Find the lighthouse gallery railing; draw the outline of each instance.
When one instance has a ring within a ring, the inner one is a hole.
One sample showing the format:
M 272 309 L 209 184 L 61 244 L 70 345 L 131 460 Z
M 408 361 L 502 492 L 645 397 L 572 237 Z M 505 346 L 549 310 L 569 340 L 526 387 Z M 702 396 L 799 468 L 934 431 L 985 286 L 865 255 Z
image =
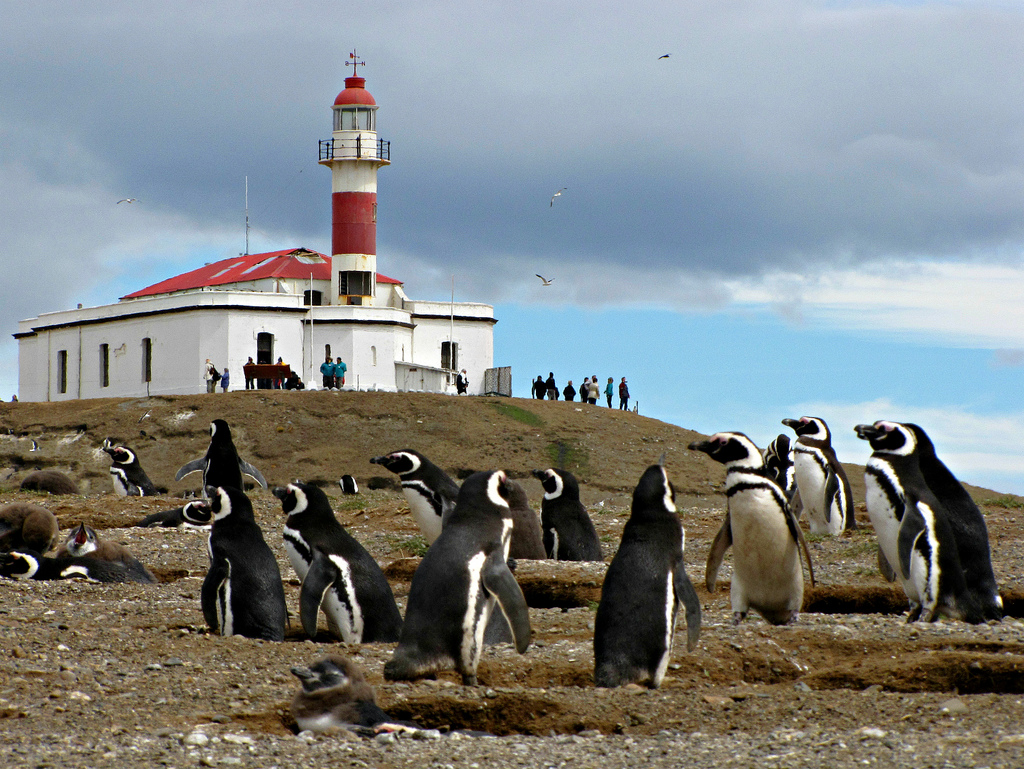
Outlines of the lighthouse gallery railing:
M 363 141 L 362 137 L 358 135 L 352 140 L 329 139 L 319 141 L 319 157 L 321 161 L 337 159 L 361 159 L 366 158 L 390 161 L 390 141 L 379 139 L 375 141 Z

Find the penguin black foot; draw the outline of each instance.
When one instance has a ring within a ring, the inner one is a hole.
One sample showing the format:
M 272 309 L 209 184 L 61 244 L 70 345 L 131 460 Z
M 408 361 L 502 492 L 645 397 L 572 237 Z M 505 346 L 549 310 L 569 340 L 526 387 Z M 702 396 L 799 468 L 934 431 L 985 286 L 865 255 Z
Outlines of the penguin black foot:
M 462 676 L 463 686 L 478 686 L 477 676 L 473 673 L 463 673 Z
M 736 625 L 740 624 L 745 618 L 748 614 L 745 612 L 733 612 L 733 624 Z

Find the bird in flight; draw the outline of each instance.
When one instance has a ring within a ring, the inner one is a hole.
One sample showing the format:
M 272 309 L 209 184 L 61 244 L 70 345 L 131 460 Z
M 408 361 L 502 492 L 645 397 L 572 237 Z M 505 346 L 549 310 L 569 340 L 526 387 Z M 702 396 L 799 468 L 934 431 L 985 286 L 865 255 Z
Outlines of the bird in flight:
M 551 198 L 550 207 L 553 207 L 553 204 L 556 197 L 561 196 L 563 191 L 567 190 L 567 188 L 561 188 L 553 194 Z
M 664 54 L 664 55 L 657 57 L 660 59 L 665 59 L 670 57 L 670 54 Z
M 543 282 L 543 286 L 549 286 L 553 283 L 553 279 L 548 279 L 544 277 L 539 274 L 536 274 L 536 277 L 540 278 Z
M 151 415 L 151 411 L 147 411 L 138 421 L 138 424 L 142 424 L 140 423 Z
M 124 203 L 128 203 L 130 204 L 138 201 L 136 198 L 126 198 L 118 201 L 117 200 L 117 204 Z

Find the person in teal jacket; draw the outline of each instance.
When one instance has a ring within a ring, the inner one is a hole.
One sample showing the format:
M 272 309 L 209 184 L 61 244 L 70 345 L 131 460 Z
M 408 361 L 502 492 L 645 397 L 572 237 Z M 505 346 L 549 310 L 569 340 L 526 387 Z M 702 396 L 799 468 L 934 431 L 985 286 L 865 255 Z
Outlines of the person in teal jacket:
M 335 386 L 334 379 L 334 364 L 329 356 L 328 356 L 323 364 L 322 363 L 319 370 L 323 377 L 323 389 L 331 389 Z
M 614 389 L 613 382 L 613 377 L 608 377 L 607 384 L 604 392 L 606 396 L 608 407 L 612 409 L 612 401 Z
M 343 362 L 341 356 L 337 357 L 334 369 L 335 387 L 340 389 L 345 382 L 345 378 L 347 370 L 347 365 Z

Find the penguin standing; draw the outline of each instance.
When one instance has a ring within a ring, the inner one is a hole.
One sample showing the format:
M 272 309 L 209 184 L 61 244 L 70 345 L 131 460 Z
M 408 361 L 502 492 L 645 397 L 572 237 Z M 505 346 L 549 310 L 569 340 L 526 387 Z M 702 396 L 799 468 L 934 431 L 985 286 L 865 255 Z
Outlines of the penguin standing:
M 23 549 L 44 553 L 51 549 L 57 542 L 59 535 L 58 521 L 51 511 L 39 505 L 28 502 L 19 501 L 0 506 L 0 552 Z
M 204 492 L 211 487 L 222 487 L 243 490 L 243 474 L 251 477 L 263 488 L 267 488 L 267 483 L 260 471 L 239 456 L 233 442 L 230 429 L 226 421 L 217 418 L 210 425 L 211 440 L 207 451 L 204 456 L 187 463 L 179 469 L 175 477 L 176 482 L 194 472 L 202 471 L 203 475 L 202 487 Z
M 922 455 L 929 455 L 930 470 L 937 473 L 932 462 L 939 462 L 930 440 L 919 426 L 881 420 L 871 425 L 863 424 L 854 427 L 858 437 L 869 442 L 873 450 L 865 468 L 866 503 L 878 539 L 880 567 L 895 573 L 911 604 L 908 622 L 921 618 L 931 622 L 943 615 L 974 623 L 1002 617 L 1002 602 L 991 569 L 986 528 L 967 525 L 966 554 L 982 561 L 969 573 L 950 509 L 930 486 L 921 461 Z M 943 474 L 937 484 L 949 483 Z
M 366 680 L 362 669 L 350 659 L 330 654 L 309 667 L 292 667 L 291 671 L 301 682 L 302 687 L 291 702 L 290 713 L 301 731 L 325 732 L 340 728 L 360 732 L 365 730 L 384 731 L 416 729 L 413 725 L 399 723 L 389 717 L 377 704 L 374 689 Z
M 300 617 L 305 632 L 312 638 L 316 636 L 319 611 L 323 609 L 330 632 L 349 643 L 398 641 L 403 622 L 390 586 L 376 561 L 336 519 L 326 494 L 317 486 L 296 482 L 272 491 L 281 502 L 287 518 L 283 533 L 285 550 L 296 573 L 302 581 L 300 596 Z
M 119 496 L 153 496 L 160 493 L 143 470 L 136 454 L 130 448 L 120 445 L 115 445 L 111 439 L 107 437 L 102 446 L 102 450 L 109 455 L 112 461 L 110 473 L 115 493 Z
M 547 559 L 539 518 L 530 505 L 525 489 L 517 482 L 509 480 L 510 490 L 509 505 L 512 518 L 514 523 L 511 540 L 509 557 L 513 559 L 542 560 Z
M 432 544 L 440 535 L 443 523 L 454 508 L 459 494 L 459 487 L 452 478 L 423 455 L 415 450 L 406 449 L 370 459 L 371 463 L 381 465 L 399 476 L 402 488 L 411 512 L 428 544 Z
M 84 579 L 91 582 L 112 583 L 138 582 L 129 576 L 127 568 L 120 562 L 105 561 L 94 558 L 65 555 L 54 557 L 48 557 L 29 549 L 16 549 L 0 556 L 0 576 L 22 580 L 41 580 Z
M 733 573 L 730 593 L 734 622 L 738 624 L 752 607 L 772 624 L 787 624 L 795 619 L 802 605 L 804 584 L 800 560 L 801 545 L 806 558 L 812 586 L 814 579 L 810 556 L 801 531 L 789 508 L 784 491 L 765 466 L 760 451 L 746 435 L 736 432 L 720 432 L 703 441 L 691 443 L 688 449 L 705 453 L 726 467 L 725 487 L 728 503 L 726 518 L 712 545 L 707 561 L 706 582 L 709 593 L 714 591 L 718 569 L 727 550 L 733 546 Z
M 202 500 L 193 500 L 180 507 L 151 514 L 145 517 L 134 526 L 139 527 L 157 527 L 172 528 L 181 527 L 187 529 L 209 529 L 212 518 L 206 502 Z M 207 520 L 205 524 L 194 523 L 190 518 L 196 520 L 201 518 Z M 195 508 L 206 508 L 204 512 L 195 511 Z M 187 516 L 186 511 L 192 511 Z
M 56 552 L 55 557 L 70 556 L 80 558 L 91 558 L 104 561 L 120 563 L 125 566 L 130 581 L 153 584 L 158 581 L 155 576 L 122 545 L 105 540 L 100 540 L 95 530 L 81 522 L 67 537 L 64 544 Z
M 595 684 L 600 687 L 614 687 L 632 683 L 647 683 L 650 688 L 660 687 L 670 659 L 677 612 L 680 606 L 684 606 L 688 633 L 687 649 L 692 652 L 699 636 L 701 616 L 699 600 L 684 567 L 682 526 L 674 504 L 675 492 L 661 464 L 646 469 L 634 491 L 630 518 L 625 525 L 620 545 L 608 568 L 596 616 L 594 640 Z
M 594 525 L 580 499 L 578 480 L 568 471 L 550 468 L 545 470 L 535 470 L 531 473 L 541 481 L 545 493 L 542 501 L 541 518 L 545 550 L 550 558 L 557 560 L 584 561 L 603 561 L 601 545 Z
M 234 487 L 208 487 L 206 491 L 211 503 L 208 508 L 190 508 L 185 511 L 188 520 L 198 526 L 210 522 L 206 509 L 213 518 L 208 543 L 210 566 L 201 589 L 201 604 L 204 617 L 211 630 L 223 636 L 237 635 L 266 640 L 283 641 L 287 614 L 283 585 L 276 558 L 264 539 L 261 530 L 254 517 L 251 503 L 242 491 Z
M 513 524 L 509 508 L 510 487 L 504 471 L 476 472 L 465 481 L 459 493 L 457 504 L 437 539 L 427 552 L 413 576 L 399 645 L 383 669 L 386 680 L 408 680 L 429 676 L 439 670 L 455 666 L 465 685 L 477 685 L 476 672 L 484 642 L 485 628 L 495 606 L 499 608 L 511 629 L 518 653 L 524 653 L 529 646 L 531 631 L 526 600 L 507 563 Z
M 795 431 L 798 437 L 792 447 L 796 483 L 803 509 L 807 511 L 811 533 L 839 535 L 844 529 L 857 529 L 851 488 L 844 469 L 831 446 L 829 429 L 823 419 L 805 416 L 798 419 L 785 419 L 781 422 Z

